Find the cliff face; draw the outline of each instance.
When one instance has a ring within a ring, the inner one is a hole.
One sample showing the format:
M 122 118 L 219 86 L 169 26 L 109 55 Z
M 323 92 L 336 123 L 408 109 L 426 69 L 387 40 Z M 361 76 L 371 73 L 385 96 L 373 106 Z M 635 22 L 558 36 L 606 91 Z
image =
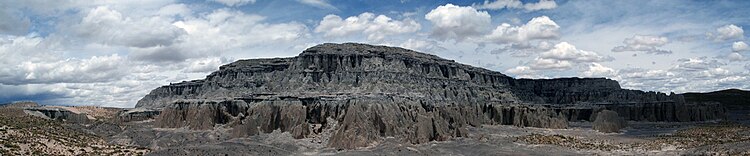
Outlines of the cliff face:
M 220 70 L 211 74 L 204 80 L 200 80 L 175 84 L 158 88 L 138 102 L 137 107 L 147 107 L 154 108 L 163 107 L 176 99 L 221 99 L 264 94 L 301 97 L 334 94 L 395 94 L 437 100 L 466 100 L 470 98 L 477 100 L 505 102 L 518 100 L 510 94 L 508 83 L 512 78 L 496 72 L 457 63 L 430 55 L 399 48 L 358 44 L 323 44 L 308 49 L 298 56 L 291 58 L 262 59 L 242 60 L 220 67 Z
M 601 109 L 614 110 L 632 120 L 665 121 L 690 121 L 709 120 L 720 116 L 721 111 L 702 111 L 713 113 L 697 120 L 688 119 L 691 111 L 696 111 L 705 107 L 687 107 L 675 95 L 621 89 L 617 81 L 600 78 L 572 78 L 539 80 L 527 79 L 515 79 L 500 73 L 458 63 L 431 55 L 400 48 L 349 43 L 341 44 L 323 44 L 309 48 L 296 57 L 288 58 L 258 59 L 242 60 L 222 66 L 204 79 L 173 84 L 157 88 L 138 102 L 135 107 L 163 109 L 156 121 L 159 127 L 189 127 L 195 129 L 210 129 L 217 126 L 232 127 L 236 136 L 251 135 L 279 130 L 292 133 L 297 138 L 319 135 L 325 131 L 332 131 L 329 142 L 332 147 L 352 148 L 366 146 L 382 137 L 395 136 L 413 144 L 465 135 L 465 126 L 478 126 L 484 124 L 499 124 L 554 128 L 566 128 L 568 120 L 588 120 Z

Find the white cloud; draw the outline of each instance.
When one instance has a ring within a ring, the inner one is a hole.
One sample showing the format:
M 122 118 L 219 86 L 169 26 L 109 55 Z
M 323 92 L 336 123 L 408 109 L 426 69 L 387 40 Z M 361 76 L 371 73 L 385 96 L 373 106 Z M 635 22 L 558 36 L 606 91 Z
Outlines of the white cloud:
M 553 0 L 540 0 L 539 2 L 535 3 L 530 3 L 524 4 L 524 9 L 528 11 L 533 11 L 542 10 L 553 9 L 557 7 L 557 3 Z
M 722 63 L 717 60 L 713 59 L 709 59 L 706 57 L 701 57 L 697 58 L 689 58 L 679 59 L 677 60 L 678 64 L 676 66 L 672 67 L 673 70 L 688 71 L 701 71 L 720 67 L 726 65 L 725 63 Z
M 474 5 L 472 6 L 478 9 L 486 9 L 497 10 L 507 8 L 520 8 L 524 5 L 523 4 L 520 0 L 496 0 L 492 2 L 488 1 L 490 0 L 485 0 L 483 4 L 479 5 Z
M 509 69 L 505 71 L 506 73 L 517 74 L 523 74 L 532 73 L 533 71 L 530 67 L 526 66 L 516 66 L 516 67 Z
M 707 33 L 708 37 L 717 41 L 735 40 L 744 38 L 744 30 L 740 27 L 736 25 L 732 24 L 728 24 L 730 25 L 725 25 L 718 28 L 717 28 L 715 32 L 711 32 Z
M 582 50 L 577 49 L 575 46 L 570 44 L 566 42 L 562 42 L 555 45 L 554 48 L 546 52 L 540 54 L 540 58 L 549 59 L 564 60 L 578 62 L 600 62 L 605 61 L 610 58 L 601 56 L 594 52 Z
M 670 54 L 673 52 L 669 50 L 657 49 L 663 46 L 669 42 L 668 38 L 663 36 L 643 35 L 636 35 L 630 38 L 627 38 L 622 42 L 626 45 L 614 47 L 612 50 L 614 52 L 637 51 L 641 51 L 645 52 L 649 54 Z
M 700 72 L 701 75 L 707 77 L 722 77 L 729 76 L 730 72 L 726 69 L 722 68 L 713 68 Z
M 542 70 L 551 69 L 560 70 L 569 69 L 574 66 L 581 63 L 601 62 L 606 61 L 611 61 L 612 58 L 608 57 L 604 57 L 594 52 L 582 50 L 577 49 L 576 47 L 566 42 L 562 42 L 557 44 L 551 49 L 547 51 L 542 53 L 536 58 L 533 61 L 529 62 L 529 66 L 533 69 L 538 70 Z
M 51 62 L 40 62 L 24 61 L 14 67 L 15 71 L 4 76 L 0 79 L 0 83 L 8 85 L 30 84 L 63 83 L 81 83 L 104 82 L 118 80 L 127 74 L 123 58 L 115 54 L 110 56 L 94 56 L 88 59 L 69 59 Z
M 553 48 L 554 45 L 550 42 L 545 41 L 541 41 L 534 44 L 532 43 L 515 43 L 496 49 L 490 51 L 491 54 L 495 54 L 510 53 L 510 56 L 515 57 L 528 57 L 538 53 L 541 52 L 547 51 Z
M 727 59 L 729 59 L 731 61 L 743 61 L 745 60 L 744 56 L 743 56 L 740 54 L 736 52 L 732 52 L 734 53 L 730 53 L 727 57 Z
M 411 39 L 411 38 L 397 46 L 401 47 L 429 53 L 433 53 L 437 51 L 444 51 L 446 48 L 439 46 L 439 44 L 434 41 L 430 41 L 415 39 Z
M 193 57 L 198 57 L 199 53 L 189 50 L 184 50 L 177 46 L 154 46 L 156 47 L 137 48 L 139 47 L 129 48 L 129 58 L 133 60 L 150 62 L 157 63 L 171 63 L 180 62 Z
M 421 25 L 412 19 L 404 19 L 400 21 L 391 19 L 391 18 L 384 15 L 375 16 L 375 14 L 366 12 L 357 16 L 353 16 L 343 19 L 336 15 L 326 15 L 324 18 L 314 30 L 317 33 L 324 33 L 324 37 L 338 37 L 347 36 L 359 33 L 362 33 L 367 35 L 368 40 L 373 41 L 382 41 L 386 36 L 416 32 L 421 28 Z
M 228 6 L 240 6 L 248 4 L 252 4 L 256 2 L 256 0 L 210 0 L 216 2 L 221 3 Z
M 520 26 L 511 26 L 510 24 L 504 23 L 496 27 L 490 34 L 486 36 L 487 40 L 497 43 L 524 43 L 532 40 L 549 39 L 556 39 L 560 37 L 559 30 L 560 26 L 559 26 L 547 16 L 541 16 L 539 17 L 535 17 L 525 24 Z
M 211 45 L 218 45 L 211 48 L 227 46 L 230 47 L 290 41 L 296 40 L 307 36 L 307 28 L 302 24 L 294 22 L 273 24 L 269 23 L 264 23 L 265 17 L 253 14 L 246 14 L 242 12 L 225 9 L 220 9 L 201 17 L 175 22 L 174 25 L 187 31 L 190 37 L 186 40 L 197 39 L 201 43 Z
M 169 46 L 137 47 L 130 48 L 131 52 L 130 57 L 136 60 L 154 62 L 179 62 L 191 58 L 215 56 L 225 53 L 258 46 L 273 46 L 277 44 L 287 44 L 309 36 L 307 27 L 303 24 L 294 22 L 284 23 L 264 23 L 265 17 L 253 14 L 248 14 L 238 11 L 226 9 L 218 9 L 210 13 L 202 15 L 198 17 L 189 17 L 171 24 L 175 27 L 185 31 L 186 35 L 179 37 L 180 42 Z
M 732 46 L 732 51 L 735 52 L 747 51 L 750 50 L 750 48 L 745 42 L 741 41 L 736 41 L 738 42 L 734 42 Z
M 432 23 L 432 35 L 438 39 L 445 40 L 453 39 L 457 41 L 462 41 L 470 37 L 484 34 L 489 28 L 491 21 L 491 16 L 485 11 L 478 11 L 471 7 L 462 7 L 451 4 L 447 4 L 435 8 L 425 15 L 425 18 Z
M 616 74 L 616 72 L 614 69 L 607 67 L 595 62 L 593 62 L 589 65 L 588 70 L 587 70 L 583 72 L 583 75 L 587 77 L 608 77 L 612 76 Z
M 137 18 L 127 17 L 117 11 L 105 6 L 101 6 L 90 10 L 77 25 L 72 26 L 76 34 L 93 42 L 100 42 L 106 44 L 139 47 L 150 47 L 162 45 L 172 45 L 178 38 L 186 32 L 172 25 L 171 20 L 162 17 L 156 16 Z
M 296 0 L 299 2 L 303 4 L 309 5 L 315 7 L 323 9 L 338 10 L 337 8 L 329 3 L 325 0 Z
M 550 59 L 544 58 L 535 58 L 530 64 L 531 67 L 536 70 L 546 70 L 551 69 L 560 70 L 572 68 L 574 64 L 571 61 L 567 60 Z
M 618 70 L 615 79 L 619 79 L 623 87 L 628 88 L 634 88 L 659 91 L 673 91 L 677 92 L 696 91 L 708 91 L 724 89 L 731 87 L 743 86 L 747 77 L 747 73 L 733 72 L 725 67 L 727 65 L 716 60 L 705 57 L 694 58 L 678 59 L 676 65 L 666 70 L 641 69 L 641 68 Z
M 541 0 L 536 3 L 528 3 L 524 4 L 519 0 L 496 0 L 492 2 L 485 0 L 483 4 L 479 5 L 471 5 L 479 9 L 484 9 L 497 10 L 507 8 L 518 9 L 522 8 L 526 10 L 527 11 L 535 11 L 540 10 L 553 9 L 557 7 L 557 3 L 553 0 Z
M 229 62 L 229 60 L 225 58 L 211 57 L 213 58 L 193 59 L 187 60 L 188 64 L 187 68 L 183 71 L 185 72 L 194 73 L 206 73 L 216 71 L 218 70 L 220 66 Z
M 536 75 L 536 71 L 532 69 L 528 66 L 516 66 L 505 71 L 505 73 L 516 75 L 517 78 L 533 78 L 537 77 Z
M 8 36 L 10 37 L 0 38 L 0 56 L 5 59 L 0 59 L 0 66 L 5 67 L 0 69 L 0 84 L 13 85 L 39 83 L 50 84 L 48 83 L 69 82 L 81 83 L 92 82 L 99 82 L 117 79 L 117 74 L 125 73 L 116 65 L 123 62 L 123 59 L 117 55 L 98 57 L 92 57 L 89 59 L 65 58 L 60 54 L 66 51 L 56 50 L 67 48 L 56 39 L 51 39 L 33 36 Z
M 187 17 L 191 15 L 193 11 L 184 4 L 170 4 L 159 9 L 157 12 L 158 15 L 170 16 L 179 15 L 183 17 Z

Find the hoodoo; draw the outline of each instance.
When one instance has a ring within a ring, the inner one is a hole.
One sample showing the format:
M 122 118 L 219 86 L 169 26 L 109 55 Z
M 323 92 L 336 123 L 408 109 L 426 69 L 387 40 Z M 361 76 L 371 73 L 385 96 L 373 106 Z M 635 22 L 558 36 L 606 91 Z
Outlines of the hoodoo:
M 592 120 L 600 110 L 611 110 L 626 120 L 641 121 L 703 121 L 723 118 L 725 109 L 717 103 L 687 103 L 681 95 L 622 89 L 616 81 L 603 78 L 516 79 L 494 71 L 462 64 L 432 55 L 401 48 L 351 43 L 338 44 L 326 43 L 306 49 L 296 57 L 282 58 L 241 60 L 222 66 L 204 79 L 178 83 L 156 88 L 138 102 L 136 107 L 163 110 L 155 120 L 158 127 L 188 127 L 194 129 L 211 129 L 219 126 L 231 128 L 233 135 L 240 137 L 278 130 L 291 133 L 295 138 L 318 136 L 325 132 L 332 132 L 328 139 L 328 146 L 339 148 L 353 148 L 366 146 L 385 137 L 394 137 L 410 143 L 422 143 L 434 140 L 442 140 L 466 135 L 466 127 L 487 124 L 496 124 L 551 128 L 566 128 L 568 121 Z

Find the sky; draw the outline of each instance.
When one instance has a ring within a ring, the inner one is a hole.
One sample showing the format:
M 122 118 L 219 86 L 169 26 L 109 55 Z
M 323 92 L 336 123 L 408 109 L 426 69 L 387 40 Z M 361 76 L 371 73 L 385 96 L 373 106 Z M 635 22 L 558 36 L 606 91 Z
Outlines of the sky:
M 219 0 L 197 1 L 155 0 L 100 0 L 96 1 L 80 0 L 0 0 L 0 103 L 29 100 L 49 105 L 88 105 L 114 107 L 133 107 L 139 99 L 156 87 L 178 82 L 203 78 L 221 65 L 241 59 L 295 56 L 308 47 L 327 42 L 356 42 L 409 48 L 459 62 L 500 72 L 518 78 L 603 77 L 619 81 L 623 88 L 670 93 L 701 92 L 733 88 L 750 89 L 750 48 L 745 28 L 750 28 L 750 1 L 634 0 L 630 1 L 588 0 L 501 0 L 449 1 L 397 0 Z

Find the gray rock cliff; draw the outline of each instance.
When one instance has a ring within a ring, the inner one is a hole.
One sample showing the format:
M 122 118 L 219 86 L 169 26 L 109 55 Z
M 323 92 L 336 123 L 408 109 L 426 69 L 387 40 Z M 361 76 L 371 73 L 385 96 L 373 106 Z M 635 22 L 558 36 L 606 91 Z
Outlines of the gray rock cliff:
M 419 143 L 465 136 L 467 126 L 479 126 L 483 124 L 497 124 L 552 128 L 567 128 L 567 121 L 591 120 L 595 112 L 602 109 L 614 110 L 629 120 L 658 121 L 700 121 L 720 118 L 724 112 L 721 107 L 700 104 L 689 107 L 677 95 L 621 89 L 617 81 L 602 78 L 516 79 L 497 72 L 458 63 L 431 55 L 401 48 L 351 43 L 337 44 L 326 43 L 309 48 L 296 57 L 282 58 L 241 60 L 222 66 L 204 79 L 182 82 L 156 88 L 138 102 L 136 107 L 163 110 L 156 120 L 158 127 L 188 127 L 194 129 L 209 129 L 219 126 L 232 128 L 233 134 L 238 137 L 280 130 L 291 133 L 296 138 L 314 137 L 325 131 L 334 131 L 327 144 L 332 147 L 351 148 L 367 146 L 385 137 L 401 138 L 404 142 Z

